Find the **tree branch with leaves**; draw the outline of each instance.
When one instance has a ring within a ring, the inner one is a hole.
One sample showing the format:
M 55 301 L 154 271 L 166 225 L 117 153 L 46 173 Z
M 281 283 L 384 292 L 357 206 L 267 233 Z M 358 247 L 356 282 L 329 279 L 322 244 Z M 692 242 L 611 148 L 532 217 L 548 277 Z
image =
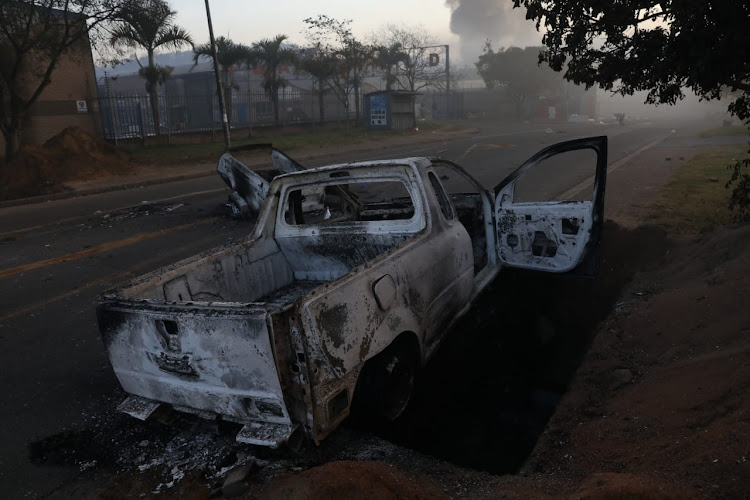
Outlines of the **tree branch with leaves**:
M 373 61 L 374 53 L 372 46 L 356 39 L 351 32 L 351 20 L 338 20 L 322 14 L 314 18 L 308 18 L 303 21 L 307 26 L 306 37 L 319 53 L 322 60 L 325 60 L 329 70 L 325 77 L 328 85 L 348 112 L 351 104 L 350 95 L 354 93 L 356 121 L 360 122 L 360 103 L 359 94 L 363 77 Z
M 686 89 L 705 99 L 717 99 L 731 92 L 739 93 L 727 110 L 750 128 L 750 32 L 750 3 L 730 0 L 647 0 L 635 2 L 603 2 L 596 0 L 514 0 L 515 7 L 526 7 L 527 19 L 535 20 L 538 28 L 544 30 L 543 43 L 547 49 L 539 56 L 539 62 L 547 62 L 555 71 L 564 71 L 565 78 L 588 87 L 596 84 L 607 90 L 630 96 L 636 91 L 648 91 L 647 103 L 673 104 L 683 98 Z M 750 219 L 750 158 L 730 166 L 733 173 L 727 186 L 734 186 L 729 204 L 731 209 L 736 209 L 738 218 Z

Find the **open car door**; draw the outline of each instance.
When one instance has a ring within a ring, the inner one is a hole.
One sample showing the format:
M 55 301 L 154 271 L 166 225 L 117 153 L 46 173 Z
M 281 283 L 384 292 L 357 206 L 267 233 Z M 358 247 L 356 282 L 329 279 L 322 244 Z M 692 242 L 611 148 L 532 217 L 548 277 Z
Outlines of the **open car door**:
M 499 261 L 505 266 L 559 273 L 568 273 L 592 277 L 598 272 L 599 248 L 602 230 L 607 164 L 607 136 L 601 136 L 560 143 L 546 148 L 526 162 L 495 188 L 495 218 L 498 245 L 497 249 Z M 552 201 L 540 202 L 528 201 L 514 202 L 516 183 L 542 162 L 556 155 L 577 150 L 593 150 L 596 155 L 596 168 L 591 199 L 582 201 Z
M 229 196 L 228 204 L 234 217 L 248 217 L 257 216 L 266 197 L 271 181 L 278 175 L 304 170 L 304 167 L 270 144 L 253 144 L 230 148 L 229 152 L 223 154 L 218 162 L 217 171 L 224 181 L 232 190 Z M 272 169 L 255 171 L 230 154 L 242 151 L 253 151 L 267 149 L 271 150 Z

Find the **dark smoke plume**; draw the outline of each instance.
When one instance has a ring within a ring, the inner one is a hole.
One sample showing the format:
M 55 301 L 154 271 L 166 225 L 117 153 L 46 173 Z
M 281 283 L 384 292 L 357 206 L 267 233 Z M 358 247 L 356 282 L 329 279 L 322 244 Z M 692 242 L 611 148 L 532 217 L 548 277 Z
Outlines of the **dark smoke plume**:
M 536 31 L 534 22 L 525 19 L 526 10 L 523 8 L 513 9 L 513 0 L 446 0 L 445 4 L 452 10 L 451 23 L 451 31 L 460 37 L 460 44 L 459 53 L 463 64 L 471 64 L 476 61 L 482 50 L 485 40 L 489 39 L 495 49 L 512 46 L 524 47 L 541 44 L 541 34 Z

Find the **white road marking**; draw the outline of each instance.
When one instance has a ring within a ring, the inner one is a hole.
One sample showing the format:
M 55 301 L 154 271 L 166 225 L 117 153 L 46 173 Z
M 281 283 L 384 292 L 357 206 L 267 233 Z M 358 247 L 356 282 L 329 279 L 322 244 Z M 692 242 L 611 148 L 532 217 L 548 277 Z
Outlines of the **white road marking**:
M 669 136 L 664 136 L 642 147 L 608 166 L 607 173 L 610 174 L 642 153 L 658 144 Z M 595 176 L 591 176 L 580 183 L 564 192 L 555 199 L 558 200 L 569 200 L 573 199 L 581 192 L 593 186 L 595 180 Z

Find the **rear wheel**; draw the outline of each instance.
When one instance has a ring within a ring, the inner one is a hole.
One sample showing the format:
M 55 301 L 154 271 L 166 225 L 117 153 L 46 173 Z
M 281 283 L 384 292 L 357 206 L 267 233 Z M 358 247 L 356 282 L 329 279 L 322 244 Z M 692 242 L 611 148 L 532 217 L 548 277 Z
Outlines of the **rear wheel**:
M 357 409 L 362 413 L 366 412 L 370 416 L 377 416 L 391 422 L 398 418 L 404 411 L 408 405 L 414 388 L 418 367 L 418 357 L 413 347 L 406 341 L 399 338 L 385 350 L 367 362 L 359 379 L 356 395 Z

